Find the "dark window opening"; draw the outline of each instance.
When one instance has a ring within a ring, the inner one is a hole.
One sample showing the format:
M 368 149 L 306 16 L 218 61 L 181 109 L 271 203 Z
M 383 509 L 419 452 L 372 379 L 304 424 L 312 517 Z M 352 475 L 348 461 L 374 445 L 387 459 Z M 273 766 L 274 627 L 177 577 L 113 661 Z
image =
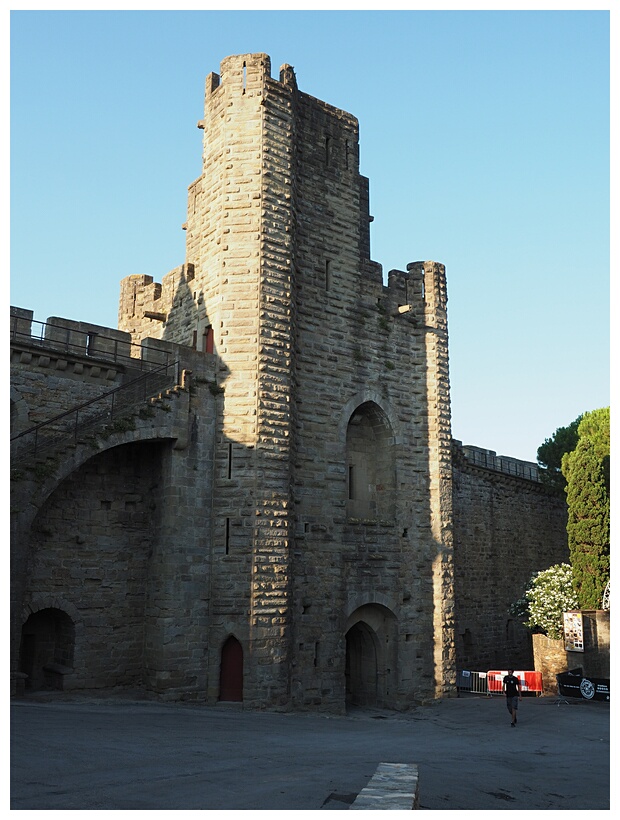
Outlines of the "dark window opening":
M 205 328 L 203 335 L 203 352 L 208 353 L 214 353 L 214 336 L 213 327 L 210 325 Z
M 395 512 L 394 495 L 396 484 L 395 458 L 392 429 L 388 419 L 379 406 L 372 402 L 365 402 L 351 415 L 348 426 L 346 443 L 348 472 L 347 503 L 347 518 L 370 519 L 380 518 L 387 521 L 393 521 Z

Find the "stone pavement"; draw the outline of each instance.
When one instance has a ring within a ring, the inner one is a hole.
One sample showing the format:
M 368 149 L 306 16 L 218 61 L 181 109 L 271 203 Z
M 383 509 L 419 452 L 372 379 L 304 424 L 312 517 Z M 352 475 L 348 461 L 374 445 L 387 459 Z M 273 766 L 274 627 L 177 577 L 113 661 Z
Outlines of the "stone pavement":
M 381 763 L 415 763 L 419 770 L 419 810 L 608 810 L 610 806 L 610 704 L 577 700 L 558 703 L 555 698 L 523 698 L 517 727 L 512 729 L 503 698 L 467 695 L 420 708 L 406 715 L 374 710 L 352 710 L 347 716 L 254 712 L 228 707 L 162 703 L 128 697 L 89 697 L 59 693 L 11 701 L 11 810 L 347 810 Z

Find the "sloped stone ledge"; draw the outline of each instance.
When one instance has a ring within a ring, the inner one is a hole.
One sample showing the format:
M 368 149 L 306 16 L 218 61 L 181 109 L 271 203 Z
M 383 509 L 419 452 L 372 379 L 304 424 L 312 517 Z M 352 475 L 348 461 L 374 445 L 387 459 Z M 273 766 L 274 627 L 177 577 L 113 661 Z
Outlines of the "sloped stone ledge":
M 418 809 L 418 768 L 416 764 L 394 763 L 380 763 L 368 784 L 359 794 L 351 805 L 349 810 L 413 810 Z

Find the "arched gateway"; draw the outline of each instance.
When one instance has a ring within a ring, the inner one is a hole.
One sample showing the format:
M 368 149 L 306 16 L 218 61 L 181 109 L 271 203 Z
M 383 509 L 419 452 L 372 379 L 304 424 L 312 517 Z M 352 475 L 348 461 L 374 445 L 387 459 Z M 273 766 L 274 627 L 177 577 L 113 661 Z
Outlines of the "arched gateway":
M 74 624 L 71 618 L 62 610 L 50 607 L 31 614 L 23 626 L 21 638 L 19 663 L 21 672 L 27 675 L 25 686 L 27 690 L 35 691 L 43 688 L 62 689 L 63 677 L 59 670 L 69 670 L 73 663 L 75 632 Z
M 393 612 L 381 604 L 366 604 L 355 610 L 347 621 L 345 674 L 346 678 L 346 698 L 348 704 L 367 707 L 382 707 L 390 705 L 396 688 L 397 650 L 396 618 Z

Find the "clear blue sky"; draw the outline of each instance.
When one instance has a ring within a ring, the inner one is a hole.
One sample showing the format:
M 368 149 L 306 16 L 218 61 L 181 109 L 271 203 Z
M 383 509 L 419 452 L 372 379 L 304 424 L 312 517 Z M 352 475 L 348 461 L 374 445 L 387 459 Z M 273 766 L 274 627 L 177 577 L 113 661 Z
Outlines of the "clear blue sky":
M 120 279 L 141 272 L 157 280 L 184 260 L 186 188 L 200 173 L 204 80 L 230 53 L 267 52 L 276 78 L 281 64 L 293 64 L 300 89 L 356 115 L 360 123 L 361 173 L 370 178 L 372 224 L 371 256 L 387 270 L 430 258 L 447 265 L 453 436 L 461 441 L 534 462 L 540 443 L 583 411 L 609 405 L 609 231 L 610 227 L 609 110 L 609 15 L 608 11 L 256 11 L 106 12 L 16 11 L 11 16 L 11 304 L 33 310 L 38 321 L 57 316 L 116 327 Z

